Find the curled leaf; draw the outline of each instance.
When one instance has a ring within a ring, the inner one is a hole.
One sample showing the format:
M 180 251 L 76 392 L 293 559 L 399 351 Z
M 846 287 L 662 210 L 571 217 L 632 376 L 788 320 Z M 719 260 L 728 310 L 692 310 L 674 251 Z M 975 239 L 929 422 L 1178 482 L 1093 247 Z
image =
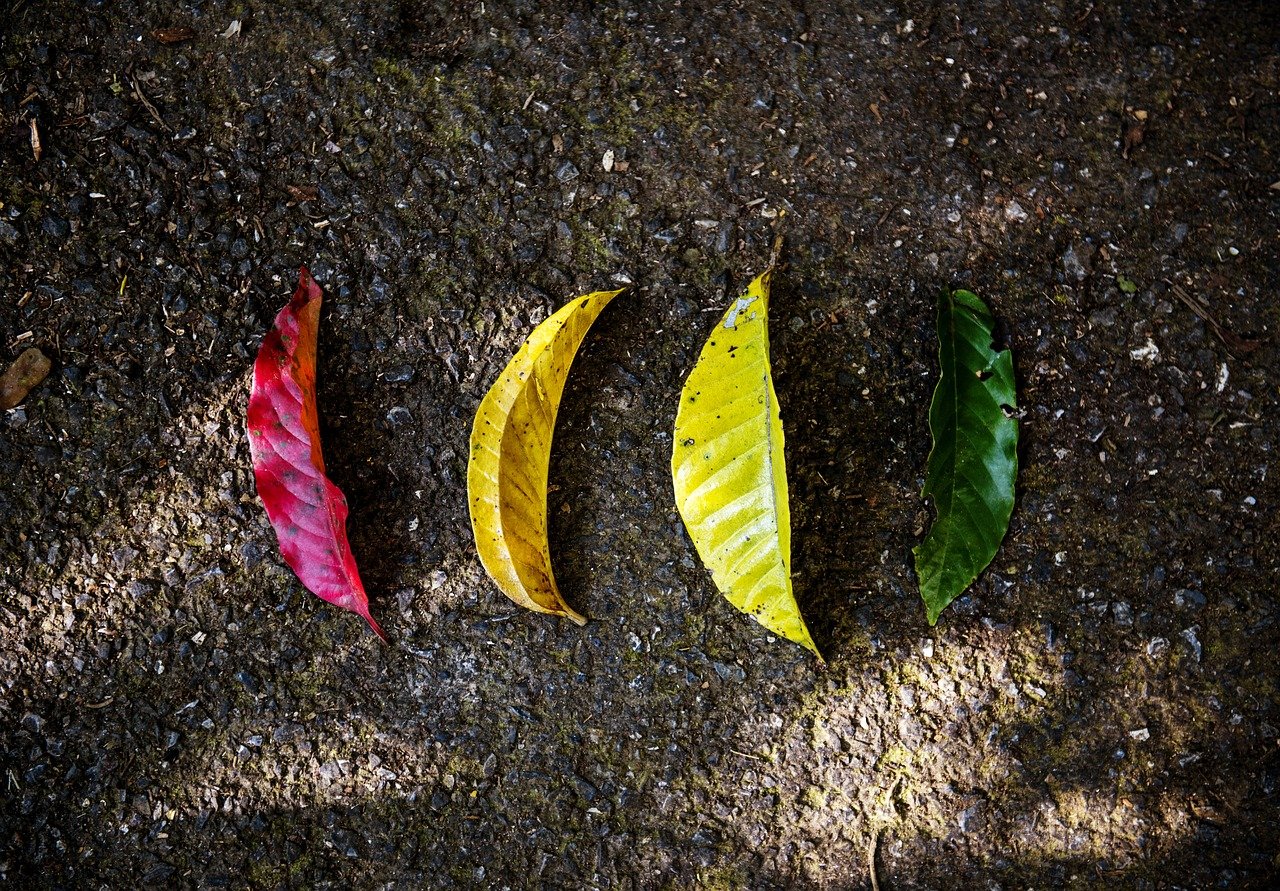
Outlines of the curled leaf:
M 770 370 L 767 316 L 771 268 L 751 283 L 746 294 L 736 300 L 710 335 L 683 389 L 675 423 L 672 470 L 677 507 L 704 564 L 709 568 L 716 586 L 730 602 L 772 632 L 807 648 L 821 659 L 793 595 L 790 568 L 790 525 L 782 423 Z
M 993 348 L 993 319 L 982 300 L 967 290 L 945 291 L 939 299 L 937 321 L 939 338 L 940 376 L 930 408 L 929 423 L 933 444 L 922 495 L 933 498 L 938 517 L 922 543 L 914 549 L 916 569 L 929 623 L 934 624 L 947 605 L 964 592 L 993 558 L 1007 530 L 1014 502 L 1018 433 L 1015 386 L 1011 351 Z
M 468 497 L 473 531 L 482 564 L 504 594 L 519 605 L 538 612 L 566 617 L 581 625 L 587 620 L 566 604 L 556 585 L 550 561 L 546 497 L 550 452 L 556 416 L 570 365 L 589 328 L 601 311 L 620 291 L 596 292 L 575 299 L 537 326 L 479 404 L 471 435 L 468 474 Z
M 256 360 L 247 421 L 254 472 L 259 494 L 278 539 L 282 555 L 306 588 L 324 600 L 362 616 L 384 642 L 387 637 L 370 615 L 369 604 L 346 534 L 347 504 L 342 491 L 326 477 L 322 455 L 315 395 L 316 352 L 321 290 L 304 267 L 298 286 L 290 302 L 278 315 L 271 330 L 265 335 Z

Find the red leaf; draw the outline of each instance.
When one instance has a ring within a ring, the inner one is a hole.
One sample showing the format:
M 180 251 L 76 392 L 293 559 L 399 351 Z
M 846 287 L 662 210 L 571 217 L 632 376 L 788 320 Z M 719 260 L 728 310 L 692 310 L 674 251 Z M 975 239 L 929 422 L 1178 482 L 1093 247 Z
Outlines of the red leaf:
M 306 588 L 324 600 L 362 616 L 381 639 L 388 639 L 370 614 L 368 600 L 346 535 L 347 503 L 342 491 L 325 476 L 315 398 L 315 371 L 318 319 L 323 294 L 306 269 L 301 269 L 298 289 L 264 338 L 255 363 L 247 426 L 257 489 L 276 534 L 283 557 Z

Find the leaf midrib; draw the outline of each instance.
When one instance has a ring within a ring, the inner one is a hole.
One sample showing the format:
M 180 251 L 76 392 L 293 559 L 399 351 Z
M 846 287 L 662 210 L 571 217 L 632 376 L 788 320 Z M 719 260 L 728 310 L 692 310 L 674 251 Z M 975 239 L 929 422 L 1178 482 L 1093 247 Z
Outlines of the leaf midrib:
M 946 299 L 948 341 L 950 360 L 949 368 L 940 360 L 940 385 L 950 384 L 951 408 L 952 445 L 949 463 L 951 485 L 946 487 L 947 505 L 947 516 L 955 516 L 955 480 L 958 461 L 958 445 L 956 441 L 959 413 L 959 399 L 954 366 L 956 359 L 955 340 L 956 336 L 954 296 L 948 295 Z M 940 578 L 947 562 L 952 536 L 948 534 L 943 536 L 943 543 L 936 577 Z M 930 430 L 937 442 L 937 431 Z M 947 523 L 946 530 L 950 530 L 952 525 Z M 943 513 L 939 504 L 939 517 Z
M 762 364 L 761 373 L 764 391 L 763 418 L 765 427 L 767 476 L 766 480 L 775 537 L 780 537 L 778 501 L 779 495 L 775 482 L 777 478 L 774 465 L 775 439 L 773 435 L 772 413 L 776 394 L 773 391 L 770 369 L 767 321 L 767 302 L 763 302 L 760 320 L 760 334 L 762 345 Z M 782 555 L 779 547 L 779 561 L 789 576 L 789 555 Z M 783 470 L 785 479 L 785 464 Z

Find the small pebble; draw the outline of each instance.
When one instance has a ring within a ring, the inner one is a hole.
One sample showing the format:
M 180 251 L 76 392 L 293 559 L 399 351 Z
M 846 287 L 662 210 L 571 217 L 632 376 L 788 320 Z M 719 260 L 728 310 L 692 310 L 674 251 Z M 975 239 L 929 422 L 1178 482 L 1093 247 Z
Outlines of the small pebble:
M 740 665 L 730 665 L 719 662 L 713 662 L 713 668 L 722 680 L 734 682 L 740 682 L 744 681 L 746 676 L 745 671 Z
M 44 232 L 49 235 L 56 238 L 65 238 L 69 236 L 70 232 L 70 227 L 68 221 L 57 216 L 49 215 L 42 222 L 41 227 Z
M 251 695 L 257 695 L 260 690 L 260 686 L 256 678 L 245 670 L 240 670 L 235 677 Z
M 1074 244 L 1069 246 L 1062 256 L 1062 267 L 1068 278 L 1081 283 L 1087 276 L 1087 271 Z
M 1193 626 L 1182 631 L 1181 636 L 1190 646 L 1197 662 L 1201 661 L 1202 657 L 1202 646 L 1197 637 L 1198 626 Z
M 415 588 L 409 587 L 400 589 L 396 594 L 397 604 L 401 612 L 408 612 L 416 593 Z
M 1132 625 L 1133 619 L 1132 614 L 1132 610 L 1129 604 L 1123 601 L 1112 603 L 1112 611 L 1114 619 L 1117 625 L 1124 626 Z
M 1173 596 L 1174 605 L 1179 608 L 1198 609 L 1206 604 L 1206 598 L 1204 594 L 1196 590 L 1184 588 L 1175 592 Z

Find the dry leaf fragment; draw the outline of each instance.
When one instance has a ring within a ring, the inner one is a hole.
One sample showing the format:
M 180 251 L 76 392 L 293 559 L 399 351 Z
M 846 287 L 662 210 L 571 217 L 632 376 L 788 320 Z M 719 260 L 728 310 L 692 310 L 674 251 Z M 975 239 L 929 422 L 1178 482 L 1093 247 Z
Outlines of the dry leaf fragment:
M 33 155 L 35 160 L 38 161 L 42 158 L 43 149 L 37 119 L 33 117 L 29 119 L 30 133 L 30 142 Z
M 23 352 L 10 366 L 0 378 L 0 410 L 7 410 L 19 404 L 33 388 L 40 384 L 49 373 L 51 366 L 50 360 L 38 348 L 32 347 Z
M 603 309 L 620 291 L 609 291 L 577 297 L 536 328 L 497 379 L 478 407 L 471 436 L 468 475 L 468 502 L 477 549 L 485 569 L 511 601 L 534 611 L 566 617 L 580 625 L 587 620 L 567 605 L 559 591 L 552 571 L 548 543 L 547 482 L 552 436 L 560 400 L 571 363 L 587 331 Z
M 318 195 L 318 189 L 314 186 L 302 186 L 288 185 L 286 188 L 294 199 L 300 202 L 317 200 Z
M 171 45 L 195 38 L 195 31 L 188 27 L 176 27 L 174 28 L 159 28 L 152 31 L 151 36 L 161 43 Z
M 1135 121 L 1128 126 L 1125 130 L 1122 141 L 1122 157 L 1128 159 L 1131 151 L 1142 144 L 1145 138 L 1146 123 L 1142 121 Z

